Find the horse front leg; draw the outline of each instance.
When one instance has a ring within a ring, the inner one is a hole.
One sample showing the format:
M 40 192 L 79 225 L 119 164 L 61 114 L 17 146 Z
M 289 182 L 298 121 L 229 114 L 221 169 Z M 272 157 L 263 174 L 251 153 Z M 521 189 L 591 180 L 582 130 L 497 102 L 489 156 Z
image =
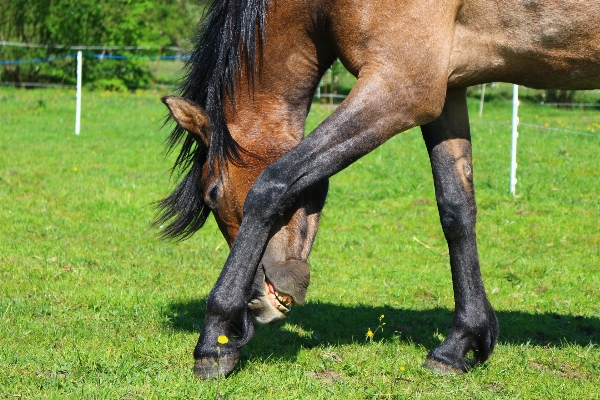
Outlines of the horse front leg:
M 207 297 L 204 324 L 197 344 L 194 350 L 194 373 L 204 379 L 214 379 L 221 375 L 226 375 L 231 372 L 238 362 L 242 346 L 248 342 L 254 333 L 254 324 L 247 309 L 247 305 L 251 295 L 253 279 L 256 272 L 257 266 L 263 252 L 264 246 L 247 246 L 239 245 L 233 247 L 228 258 L 245 258 L 249 261 L 243 268 L 234 268 L 231 263 L 226 263 L 215 285 Z M 264 226 L 253 231 L 253 235 L 261 244 L 266 243 L 270 228 Z M 241 228 L 238 236 L 243 233 Z
M 455 302 L 455 314 L 451 330 L 445 340 L 437 347 L 430 351 L 424 365 L 430 368 L 443 372 L 464 372 L 469 367 L 465 361 L 465 355 L 472 350 L 476 364 L 486 361 L 490 357 L 498 337 L 498 322 L 486 295 L 481 275 L 477 249 L 475 228 L 476 220 L 476 204 L 473 183 L 470 130 L 466 102 L 466 90 L 448 90 L 443 112 L 435 121 L 421 127 L 429 155 L 434 179 L 436 198 L 442 227 L 448 244 Z
M 316 232 L 319 214 L 324 204 L 329 181 L 325 179 L 305 190 L 291 208 L 291 212 L 286 216 L 271 204 L 258 200 L 257 208 L 264 211 L 257 220 L 249 217 L 238 233 L 238 237 L 249 236 L 254 242 L 236 240 L 230 254 L 230 258 L 244 261 L 237 264 L 228 261 L 207 299 L 205 322 L 194 353 L 195 361 L 194 372 L 202 378 L 209 379 L 228 374 L 238 362 L 241 347 L 249 341 L 254 331 L 254 323 L 264 324 L 276 322 L 283 319 L 268 310 L 262 302 L 270 300 L 262 300 L 264 287 L 267 276 L 276 289 L 293 298 L 294 304 L 302 304 L 309 278 L 308 265 L 304 262 L 307 258 Z M 281 260 L 281 249 L 274 249 L 271 245 L 282 246 L 282 242 L 273 241 L 272 232 L 285 235 L 297 235 L 291 249 L 284 249 L 284 255 L 292 258 Z M 306 212 L 306 224 L 282 226 L 286 220 L 297 217 L 303 219 L 302 212 Z M 253 216 L 257 213 L 247 212 Z M 255 266 L 258 262 L 260 270 Z M 303 232 L 293 232 L 296 229 Z

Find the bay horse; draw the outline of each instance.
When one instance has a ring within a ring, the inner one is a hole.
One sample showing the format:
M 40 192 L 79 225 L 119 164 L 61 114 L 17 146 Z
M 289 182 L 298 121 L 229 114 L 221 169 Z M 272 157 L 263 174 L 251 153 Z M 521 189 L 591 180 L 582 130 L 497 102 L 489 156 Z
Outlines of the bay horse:
M 159 204 L 158 224 L 168 223 L 162 235 L 173 238 L 187 238 L 201 227 L 211 210 L 231 249 L 228 258 L 206 302 L 205 321 L 194 353 L 196 374 L 205 379 L 232 372 L 241 350 L 254 333 L 254 323 L 270 323 L 284 319 L 292 303 L 303 303 L 310 274 L 306 262 L 314 238 L 327 189 L 327 179 L 399 133 L 420 125 L 431 164 L 441 225 L 448 244 L 456 312 L 447 338 L 427 355 L 424 366 L 443 372 L 461 372 L 490 358 L 498 336 L 498 321 L 485 293 L 480 270 L 476 240 L 476 210 L 466 87 L 498 80 L 536 88 L 579 89 L 600 88 L 600 0 L 362 0 L 214 0 L 208 3 L 178 97 L 163 98 L 177 124 L 167 141 L 170 149 L 182 143 L 175 167 L 183 176 L 173 193 Z M 358 80 L 346 100 L 304 139 L 303 130 L 313 94 L 323 74 L 337 57 Z M 468 365 L 464 356 L 473 350 L 474 361 Z M 227 345 L 217 342 L 222 335 L 229 338 Z

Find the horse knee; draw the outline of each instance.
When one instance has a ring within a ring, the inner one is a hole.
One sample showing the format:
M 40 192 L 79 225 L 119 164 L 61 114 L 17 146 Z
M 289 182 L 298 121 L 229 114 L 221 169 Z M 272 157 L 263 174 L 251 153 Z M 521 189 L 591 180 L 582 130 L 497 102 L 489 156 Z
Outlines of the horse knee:
M 281 175 L 276 169 L 269 166 L 261 173 L 252 187 L 247 196 L 244 205 L 244 217 L 248 216 L 259 221 L 270 221 L 285 210 L 283 202 L 285 193 L 287 188 L 287 184 Z
M 474 230 L 475 226 L 477 208 L 474 195 L 472 167 L 470 161 L 470 156 L 465 156 L 465 149 L 457 144 L 447 143 L 443 149 L 434 149 L 432 155 L 432 163 L 434 167 L 436 186 L 436 195 L 442 228 L 447 240 L 460 239 Z

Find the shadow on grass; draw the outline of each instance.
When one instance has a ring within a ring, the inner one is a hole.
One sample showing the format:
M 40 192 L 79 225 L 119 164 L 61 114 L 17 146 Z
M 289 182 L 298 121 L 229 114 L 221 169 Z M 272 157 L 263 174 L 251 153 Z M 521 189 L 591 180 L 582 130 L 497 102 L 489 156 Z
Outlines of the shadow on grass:
M 451 326 L 454 311 L 440 308 L 419 311 L 386 307 L 375 307 L 366 305 L 348 306 L 327 303 L 311 302 L 302 307 L 295 307 L 287 321 L 279 325 L 258 327 L 254 337 L 244 349 L 241 358 L 280 358 L 294 361 L 300 348 L 310 348 L 323 345 L 335 345 L 355 343 L 365 343 L 365 335 L 368 328 L 375 329 L 379 322 L 380 315 L 384 314 L 386 323 L 383 333 L 377 332 L 376 340 L 398 338 L 404 342 L 410 342 L 425 347 L 428 351 L 440 343 L 439 334 L 446 335 Z M 544 314 L 533 314 L 516 311 L 497 311 L 500 328 L 500 343 L 521 344 L 529 343 L 533 345 L 563 347 L 568 344 L 586 346 L 592 343 L 597 345 L 600 341 L 600 319 L 548 313 Z M 200 300 L 187 303 L 173 303 L 169 307 L 170 328 L 199 333 L 204 318 L 205 300 Z

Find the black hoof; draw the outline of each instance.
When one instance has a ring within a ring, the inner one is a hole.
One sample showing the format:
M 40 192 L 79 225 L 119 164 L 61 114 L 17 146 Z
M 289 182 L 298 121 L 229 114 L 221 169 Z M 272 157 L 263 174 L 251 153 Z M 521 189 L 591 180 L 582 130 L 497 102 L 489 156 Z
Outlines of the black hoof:
M 452 365 L 433 359 L 427 358 L 422 365 L 423 367 L 439 373 L 445 375 L 457 374 L 461 374 L 466 371 L 464 371 L 461 369 L 457 368 Z
M 204 380 L 216 379 L 220 375 L 224 377 L 228 375 L 235 367 L 239 360 L 239 356 L 235 354 L 227 354 L 216 357 L 218 358 L 210 357 L 200 358 L 195 361 L 194 370 L 195 375 Z
M 492 322 L 483 328 L 477 329 L 457 329 L 453 328 L 447 338 L 438 346 L 430 351 L 423 365 L 425 367 L 443 374 L 467 372 L 470 368 L 482 364 L 489 359 L 494 349 L 498 335 L 497 322 L 493 314 Z M 472 358 L 464 358 L 472 351 Z

